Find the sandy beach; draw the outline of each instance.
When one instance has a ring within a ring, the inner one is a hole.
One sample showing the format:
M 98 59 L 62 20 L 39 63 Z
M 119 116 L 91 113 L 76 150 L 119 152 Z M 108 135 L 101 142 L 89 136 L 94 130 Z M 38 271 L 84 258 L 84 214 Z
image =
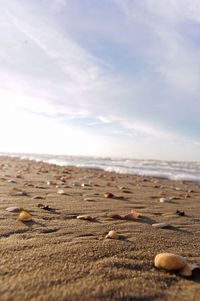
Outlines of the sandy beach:
M 0 270 L 0 300 L 38 300 L 127 300 L 167 300 L 196 301 L 200 300 L 200 277 L 198 273 L 188 278 L 181 276 L 177 273 L 155 268 L 154 259 L 157 254 L 165 252 L 181 255 L 190 263 L 200 265 L 200 183 L 176 181 L 151 177 L 139 177 L 131 175 L 112 173 L 94 169 L 56 166 L 44 163 L 1 156 L 0 161 L 0 242 L 1 255 Z M 14 206 L 22 208 L 31 215 L 31 221 L 23 222 L 18 220 L 21 209 L 17 212 L 10 212 L 5 209 Z M 139 214 L 137 218 L 131 220 L 125 218 L 111 218 L 110 215 L 119 215 L 123 217 L 133 211 Z M 119 236 L 118 240 L 105 238 L 110 230 L 115 230 Z M 151 225 L 156 223 L 167 223 L 171 225 L 166 228 L 156 228 Z M 81 215 L 90 215 L 91 220 L 76 219 Z M 169 202 L 160 202 L 160 198 L 167 198 Z

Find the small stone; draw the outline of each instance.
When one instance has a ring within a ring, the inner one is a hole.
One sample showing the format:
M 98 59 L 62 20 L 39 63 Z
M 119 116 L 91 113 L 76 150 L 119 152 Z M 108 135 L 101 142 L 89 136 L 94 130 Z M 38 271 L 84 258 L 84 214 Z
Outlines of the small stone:
M 184 211 L 181 211 L 177 210 L 176 213 L 177 215 L 184 216 L 185 215 Z

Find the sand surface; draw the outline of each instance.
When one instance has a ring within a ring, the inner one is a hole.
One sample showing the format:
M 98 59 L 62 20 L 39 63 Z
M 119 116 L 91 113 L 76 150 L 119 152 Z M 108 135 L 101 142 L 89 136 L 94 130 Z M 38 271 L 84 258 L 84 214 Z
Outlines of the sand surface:
M 184 257 L 188 262 L 200 265 L 200 183 L 193 183 L 148 177 L 140 177 L 106 172 L 92 169 L 68 167 L 64 167 L 14 158 L 0 157 L 0 248 L 1 252 L 0 269 L 0 300 L 38 300 L 148 300 L 200 300 L 200 276 L 196 275 L 188 279 L 180 276 L 176 273 L 154 268 L 154 258 L 158 253 L 167 252 L 178 254 Z M 11 206 L 16 206 L 22 208 L 31 214 L 32 221 L 26 222 L 21 222 L 17 220 L 19 213 L 4 210 Z M 109 214 L 127 215 L 132 209 L 142 215 L 134 220 L 117 219 L 109 218 Z M 152 224 L 161 222 L 171 223 L 172 227 L 164 229 L 155 229 Z M 119 235 L 119 239 L 106 239 L 105 235 L 111 230 L 115 230 Z M 77 215 L 91 215 L 94 220 L 78 220 Z M 160 197 L 169 198 L 174 197 L 170 203 L 160 203 Z M 49 205 L 48 210 L 38 207 L 38 204 Z M 113 193 L 113 198 L 106 198 L 104 193 Z M 64 183 L 66 188 L 56 188 L 56 181 L 58 185 Z M 176 214 L 177 210 L 184 211 L 185 215 L 181 216 Z M 59 189 L 64 190 L 64 195 L 57 194 Z

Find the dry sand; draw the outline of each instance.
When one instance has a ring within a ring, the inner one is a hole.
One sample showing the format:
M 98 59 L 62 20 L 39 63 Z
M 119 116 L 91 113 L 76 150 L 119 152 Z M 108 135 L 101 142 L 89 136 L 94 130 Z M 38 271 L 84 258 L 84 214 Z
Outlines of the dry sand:
M 14 158 L 0 157 L 0 247 L 1 251 L 0 270 L 0 300 L 38 300 L 147 300 L 200 300 L 200 280 L 198 275 L 189 279 L 183 278 L 175 273 L 154 268 L 154 258 L 156 254 L 163 252 L 169 252 L 181 255 L 190 263 L 200 264 L 200 184 L 149 177 L 144 178 L 135 176 L 112 173 L 92 169 L 64 167 Z M 32 221 L 24 223 L 17 220 L 19 213 L 9 212 L 4 209 L 11 206 L 22 207 L 32 215 Z M 132 210 L 139 212 L 142 216 L 135 220 L 124 220 L 108 218 L 110 214 L 125 215 Z M 66 182 L 65 195 L 59 195 L 55 183 L 48 186 L 47 181 L 58 182 L 62 180 Z M 168 229 L 154 229 L 151 224 L 160 222 L 170 223 L 172 227 Z M 115 230 L 120 235 L 118 239 L 106 239 L 105 235 L 111 230 Z M 178 197 L 169 203 L 159 203 L 160 197 Z M 79 220 L 75 217 L 85 214 L 93 217 L 94 221 Z M 38 207 L 39 202 L 50 207 L 50 211 Z M 105 198 L 105 192 L 113 193 L 114 198 Z M 176 215 L 176 210 L 185 211 L 185 216 Z M 33 199 L 35 195 L 43 199 Z M 11 183 L 12 178 L 17 183 Z M 188 190 L 192 190 L 187 196 Z

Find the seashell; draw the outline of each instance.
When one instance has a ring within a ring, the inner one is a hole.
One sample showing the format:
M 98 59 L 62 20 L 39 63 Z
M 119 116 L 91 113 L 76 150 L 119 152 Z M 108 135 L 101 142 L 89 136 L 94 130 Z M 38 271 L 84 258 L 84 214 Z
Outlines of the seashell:
M 129 193 L 130 195 L 131 191 L 130 190 L 124 189 L 123 188 L 122 193 Z
M 119 236 L 116 231 L 113 230 L 109 231 L 109 232 L 105 237 L 105 238 L 118 239 L 119 237 Z
M 115 196 L 111 193 L 106 193 L 104 194 L 105 198 L 113 198 Z
M 160 198 L 160 202 L 162 203 L 166 203 L 171 201 L 167 198 Z
M 170 253 L 161 253 L 156 256 L 154 260 L 154 263 L 157 268 L 163 268 L 163 269 L 171 271 L 172 270 L 180 270 L 184 268 L 186 266 L 187 262 L 182 256 L 177 255 Z
M 91 198 L 87 197 L 83 199 L 85 200 L 83 201 L 95 202 L 95 200 Z
M 35 188 L 42 189 L 46 189 L 46 187 L 39 185 L 35 185 Z
M 166 192 L 162 191 L 158 194 L 161 196 L 165 196 L 166 194 Z
M 46 198 L 39 195 L 36 195 L 31 198 L 33 199 L 44 199 Z
M 49 208 L 49 205 L 38 204 L 38 207 L 44 210 L 51 210 L 51 208 Z
M 57 193 L 61 195 L 65 195 L 66 194 L 64 190 L 58 190 Z
M 82 187 L 86 187 L 90 186 L 90 184 L 84 183 L 81 184 Z
M 139 215 L 136 211 L 132 210 L 131 213 L 128 214 L 122 217 L 122 219 L 131 220 L 136 219 L 140 216 Z
M 156 223 L 151 225 L 155 228 L 163 228 L 170 227 L 172 226 L 168 223 Z
M 54 181 L 50 183 L 53 185 L 57 185 L 61 184 L 57 181 Z
M 158 185 L 153 185 L 153 188 L 160 188 L 160 186 Z
M 21 221 L 30 221 L 32 219 L 30 214 L 25 211 L 22 211 L 19 215 L 18 220 Z
M 21 178 L 22 176 L 21 172 L 17 172 L 16 177 L 17 178 Z
M 188 193 L 183 197 L 188 198 L 190 198 L 190 194 Z
M 173 196 L 169 198 L 170 201 L 176 199 L 181 199 L 181 196 L 177 195 L 175 196 Z
M 17 191 L 19 192 L 15 193 L 15 196 L 27 196 L 27 192 L 23 191 Z
M 118 187 L 120 190 L 125 189 L 127 188 L 124 186 L 118 186 Z
M 55 186 L 57 187 L 55 188 L 67 188 L 67 185 L 65 184 L 60 184 Z
M 9 207 L 4 210 L 6 210 L 10 212 L 19 212 L 24 209 L 18 207 L 12 206 L 14 207 Z
M 112 214 L 108 216 L 109 218 L 122 219 L 122 217 L 120 215 L 116 214 Z
M 7 181 L 9 182 L 7 183 L 17 183 L 15 180 L 11 179 Z
M 87 215 L 81 215 L 77 216 L 77 219 L 86 220 L 93 220 L 93 218 L 91 216 Z

